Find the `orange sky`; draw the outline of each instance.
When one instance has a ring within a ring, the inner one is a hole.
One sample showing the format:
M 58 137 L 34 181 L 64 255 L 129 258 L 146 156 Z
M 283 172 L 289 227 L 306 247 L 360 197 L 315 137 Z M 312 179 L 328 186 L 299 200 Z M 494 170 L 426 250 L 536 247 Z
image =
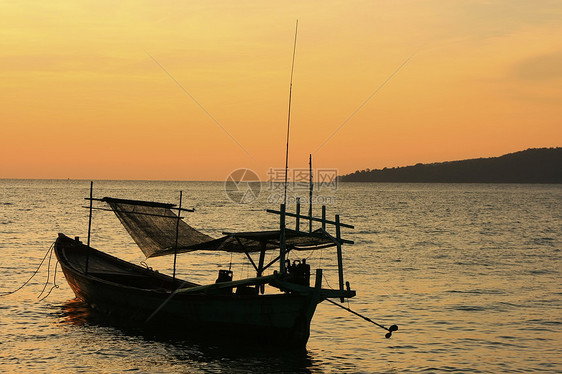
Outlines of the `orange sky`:
M 122 1 L 4 1 L 0 2 L 0 178 L 162 179 L 167 180 L 224 180 L 232 170 L 246 166 L 264 177 L 269 168 L 283 167 L 290 68 L 295 19 L 300 19 L 293 92 L 290 167 L 306 167 L 309 153 L 313 153 L 315 167 L 338 168 L 340 175 L 360 169 L 499 155 L 529 147 L 562 146 L 562 1 L 454 1 Z M 345 122 L 410 56 L 408 62 L 357 112 Z

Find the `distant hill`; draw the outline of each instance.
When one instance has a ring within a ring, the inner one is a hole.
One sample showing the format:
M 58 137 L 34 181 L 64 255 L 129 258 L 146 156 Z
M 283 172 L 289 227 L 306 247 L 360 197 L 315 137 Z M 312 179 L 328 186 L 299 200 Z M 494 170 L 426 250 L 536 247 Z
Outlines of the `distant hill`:
M 447 183 L 562 183 L 562 148 L 535 148 L 508 154 L 498 157 L 473 159 L 426 164 L 419 164 L 412 166 L 357 171 L 340 177 L 341 182 L 392 182 Z

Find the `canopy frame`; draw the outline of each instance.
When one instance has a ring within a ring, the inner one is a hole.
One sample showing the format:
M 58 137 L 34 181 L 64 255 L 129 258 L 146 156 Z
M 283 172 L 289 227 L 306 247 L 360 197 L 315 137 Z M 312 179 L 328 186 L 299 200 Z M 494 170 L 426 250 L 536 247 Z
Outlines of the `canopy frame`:
M 156 255 L 174 254 L 174 266 L 176 255 L 181 251 L 188 251 L 210 249 L 215 249 L 244 253 L 252 265 L 258 278 L 263 276 L 263 272 L 279 260 L 279 273 L 283 274 L 288 271 L 285 259 L 291 250 L 321 249 L 336 246 L 339 281 L 339 291 L 344 292 L 342 244 L 354 244 L 352 240 L 343 239 L 341 235 L 341 228 L 354 228 L 353 225 L 342 223 L 337 213 L 334 220 L 326 219 L 326 206 L 322 206 L 322 218 L 312 217 L 310 210 L 308 215 L 301 214 L 300 199 L 297 199 L 296 208 L 296 213 L 287 212 L 285 203 L 280 205 L 280 210 L 266 209 L 267 213 L 279 215 L 279 230 L 235 233 L 223 232 L 224 238 L 214 239 L 198 231 L 185 223 L 183 224 L 196 232 L 196 243 L 181 247 L 178 246 L 178 239 L 179 225 L 182 220 L 181 212 L 194 212 L 195 210 L 181 207 L 181 191 L 180 195 L 180 205 L 149 201 L 122 199 L 106 197 L 100 199 L 92 197 L 93 182 L 90 189 L 90 197 L 84 199 L 90 201 L 90 221 L 94 209 L 114 212 L 133 237 L 139 246 L 141 246 L 123 220 L 121 214 L 148 216 L 163 218 L 168 218 L 176 220 L 175 231 L 175 245 L 161 249 Z M 155 208 L 161 208 L 178 212 L 170 215 L 120 209 L 117 204 Z M 304 231 L 300 229 L 300 219 L 305 221 L 321 223 L 321 228 L 313 231 L 311 225 Z M 278 249 L 280 254 L 265 265 L 265 252 L 269 249 Z M 93 201 L 109 203 L 112 209 L 91 206 Z M 295 219 L 295 230 L 287 229 L 287 217 Z M 327 232 L 327 226 L 335 226 L 335 236 Z M 250 252 L 259 252 L 257 264 Z M 253 243 L 254 248 L 248 248 L 248 243 Z M 232 245 L 234 241 L 240 249 Z M 88 242 L 90 238 L 89 231 Z

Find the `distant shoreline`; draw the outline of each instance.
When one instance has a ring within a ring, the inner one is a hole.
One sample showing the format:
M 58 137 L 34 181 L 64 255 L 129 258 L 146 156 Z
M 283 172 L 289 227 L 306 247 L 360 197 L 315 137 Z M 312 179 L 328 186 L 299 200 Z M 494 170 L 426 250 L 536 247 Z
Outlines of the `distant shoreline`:
M 338 183 L 355 184 L 366 184 L 370 183 L 375 184 L 435 184 L 458 184 L 489 185 L 497 184 L 500 185 L 557 185 L 562 184 L 562 182 L 448 182 L 434 181 L 428 182 L 416 181 L 400 182 L 396 181 L 392 182 L 384 181 L 353 181 L 343 180 L 339 179 Z
M 88 185 L 90 181 L 99 182 L 120 182 L 143 183 L 220 183 L 224 184 L 224 181 L 216 180 L 165 180 L 119 179 L 72 179 L 44 178 L 0 178 L 0 181 L 27 181 L 31 182 L 35 181 L 40 182 L 83 182 Z M 399 182 L 377 181 L 355 181 L 341 180 L 341 177 L 339 177 L 338 183 L 354 184 L 375 183 L 386 183 L 391 184 L 395 183 L 412 184 L 491 184 L 502 184 L 506 185 L 511 184 L 516 185 L 520 184 L 521 185 L 529 184 L 534 185 L 554 185 L 561 184 L 562 182 L 427 182 L 421 181 Z M 314 182 L 315 186 L 323 182 Z M 284 182 L 274 182 L 281 184 Z M 263 181 L 260 183 L 268 183 Z
M 497 157 L 472 159 L 424 164 L 420 163 L 412 166 L 360 170 L 338 177 L 338 182 L 353 183 L 455 183 L 490 184 L 562 184 L 562 147 L 554 148 L 533 148 Z M 0 178 L 5 181 L 15 181 L 19 180 L 88 182 L 92 180 L 98 182 L 135 182 L 156 183 L 160 182 L 181 183 L 224 183 L 224 180 L 185 180 L 175 179 L 171 180 L 155 179 L 128 179 L 94 178 L 90 179 L 80 178 Z
M 499 157 L 483 158 L 425 164 L 418 164 L 411 166 L 387 168 L 372 170 L 363 170 L 338 177 L 340 182 L 347 182 L 402 183 L 463 183 L 486 184 L 496 183 L 501 184 L 562 184 L 562 147 L 555 148 L 535 148 L 508 154 Z

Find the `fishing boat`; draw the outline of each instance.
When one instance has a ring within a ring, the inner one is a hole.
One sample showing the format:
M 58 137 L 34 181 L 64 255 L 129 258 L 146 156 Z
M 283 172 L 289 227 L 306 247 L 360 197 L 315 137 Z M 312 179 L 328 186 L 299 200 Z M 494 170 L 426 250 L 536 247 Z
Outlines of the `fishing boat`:
M 87 244 L 82 243 L 78 237 L 72 238 L 60 233 L 55 243 L 54 250 L 68 283 L 78 299 L 82 300 L 94 311 L 113 320 L 123 321 L 147 328 L 166 326 L 187 337 L 205 337 L 225 341 L 241 338 L 257 343 L 278 344 L 295 349 L 305 349 L 310 333 L 310 324 L 318 304 L 327 299 L 338 299 L 342 302 L 357 294 L 344 279 L 342 256 L 342 245 L 354 242 L 341 238 L 341 229 L 354 227 L 340 222 L 339 215 L 332 220 L 327 219 L 325 206 L 320 218 L 301 214 L 299 203 L 295 213 L 287 212 L 283 203 L 278 210 L 266 210 L 279 216 L 279 227 L 272 230 L 234 233 L 226 232 L 219 238 L 213 238 L 190 226 L 183 220 L 182 213 L 194 210 L 181 208 L 181 192 L 179 205 L 146 201 L 130 200 L 106 197 L 101 199 L 92 198 L 92 186 L 90 192 L 90 217 Z M 112 210 L 147 258 L 165 255 L 174 255 L 174 270 L 172 275 L 166 275 L 147 267 L 136 265 L 90 247 L 92 209 Z M 246 256 L 256 272 L 256 277 L 235 280 L 231 270 L 221 269 L 215 283 L 202 285 L 176 277 L 176 257 L 179 253 L 205 250 L 239 253 Z M 310 264 L 297 256 L 300 250 L 308 251 L 322 248 L 335 248 L 339 283 L 339 289 L 322 288 L 323 269 L 316 269 L 311 275 Z M 277 251 L 271 263 L 264 263 L 267 251 Z M 294 229 L 287 228 L 287 219 L 295 219 Z M 109 207 L 93 207 L 94 202 L 106 203 Z M 313 230 L 313 223 L 319 226 Z M 313 274 L 314 284 L 310 279 Z
M 298 24 L 297 20 L 291 72 L 285 165 L 284 201 L 279 210 L 266 210 L 279 216 L 279 227 L 273 230 L 234 233 L 226 232 L 219 238 L 210 237 L 186 223 L 182 218 L 182 213 L 194 210 L 182 208 L 182 192 L 178 204 L 122 199 L 107 197 L 99 199 L 93 197 L 93 182 L 90 187 L 90 208 L 87 244 L 59 233 L 54 250 L 66 278 L 77 298 L 83 301 L 93 310 L 114 319 L 126 321 L 147 328 L 171 325 L 175 332 L 187 337 L 200 336 L 228 341 L 241 338 L 258 343 L 282 345 L 286 348 L 305 350 L 310 334 L 310 324 L 318 304 L 326 300 L 388 331 L 387 338 L 398 328 L 395 324 L 387 328 L 331 300 L 338 299 L 341 303 L 357 294 L 344 279 L 342 246 L 354 242 L 343 238 L 340 231 L 354 226 L 340 222 L 340 217 L 336 214 L 333 220 L 327 219 L 325 205 L 321 217 L 312 217 L 312 162 L 310 157 L 310 200 L 308 216 L 300 213 L 300 202 L 296 201 L 296 213 L 286 212 L 290 116 L 292 85 Z M 169 276 L 122 260 L 90 247 L 93 202 L 108 204 L 109 208 L 95 208 L 113 211 L 147 258 L 165 255 L 174 255 L 173 275 Z M 257 272 L 255 277 L 235 281 L 231 270 L 221 269 L 215 283 L 202 285 L 176 277 L 176 258 L 180 252 L 204 251 L 222 251 L 244 254 Z M 339 283 L 337 289 L 323 288 L 323 269 L 314 269 L 314 284 L 311 284 L 311 265 L 298 256 L 299 251 L 309 251 L 323 248 L 335 248 Z M 277 251 L 278 255 L 266 265 L 266 251 Z M 288 218 L 296 220 L 293 230 L 287 224 Z M 304 229 L 304 222 L 308 222 L 308 230 Z M 277 269 L 272 271 L 272 265 L 278 265 Z

